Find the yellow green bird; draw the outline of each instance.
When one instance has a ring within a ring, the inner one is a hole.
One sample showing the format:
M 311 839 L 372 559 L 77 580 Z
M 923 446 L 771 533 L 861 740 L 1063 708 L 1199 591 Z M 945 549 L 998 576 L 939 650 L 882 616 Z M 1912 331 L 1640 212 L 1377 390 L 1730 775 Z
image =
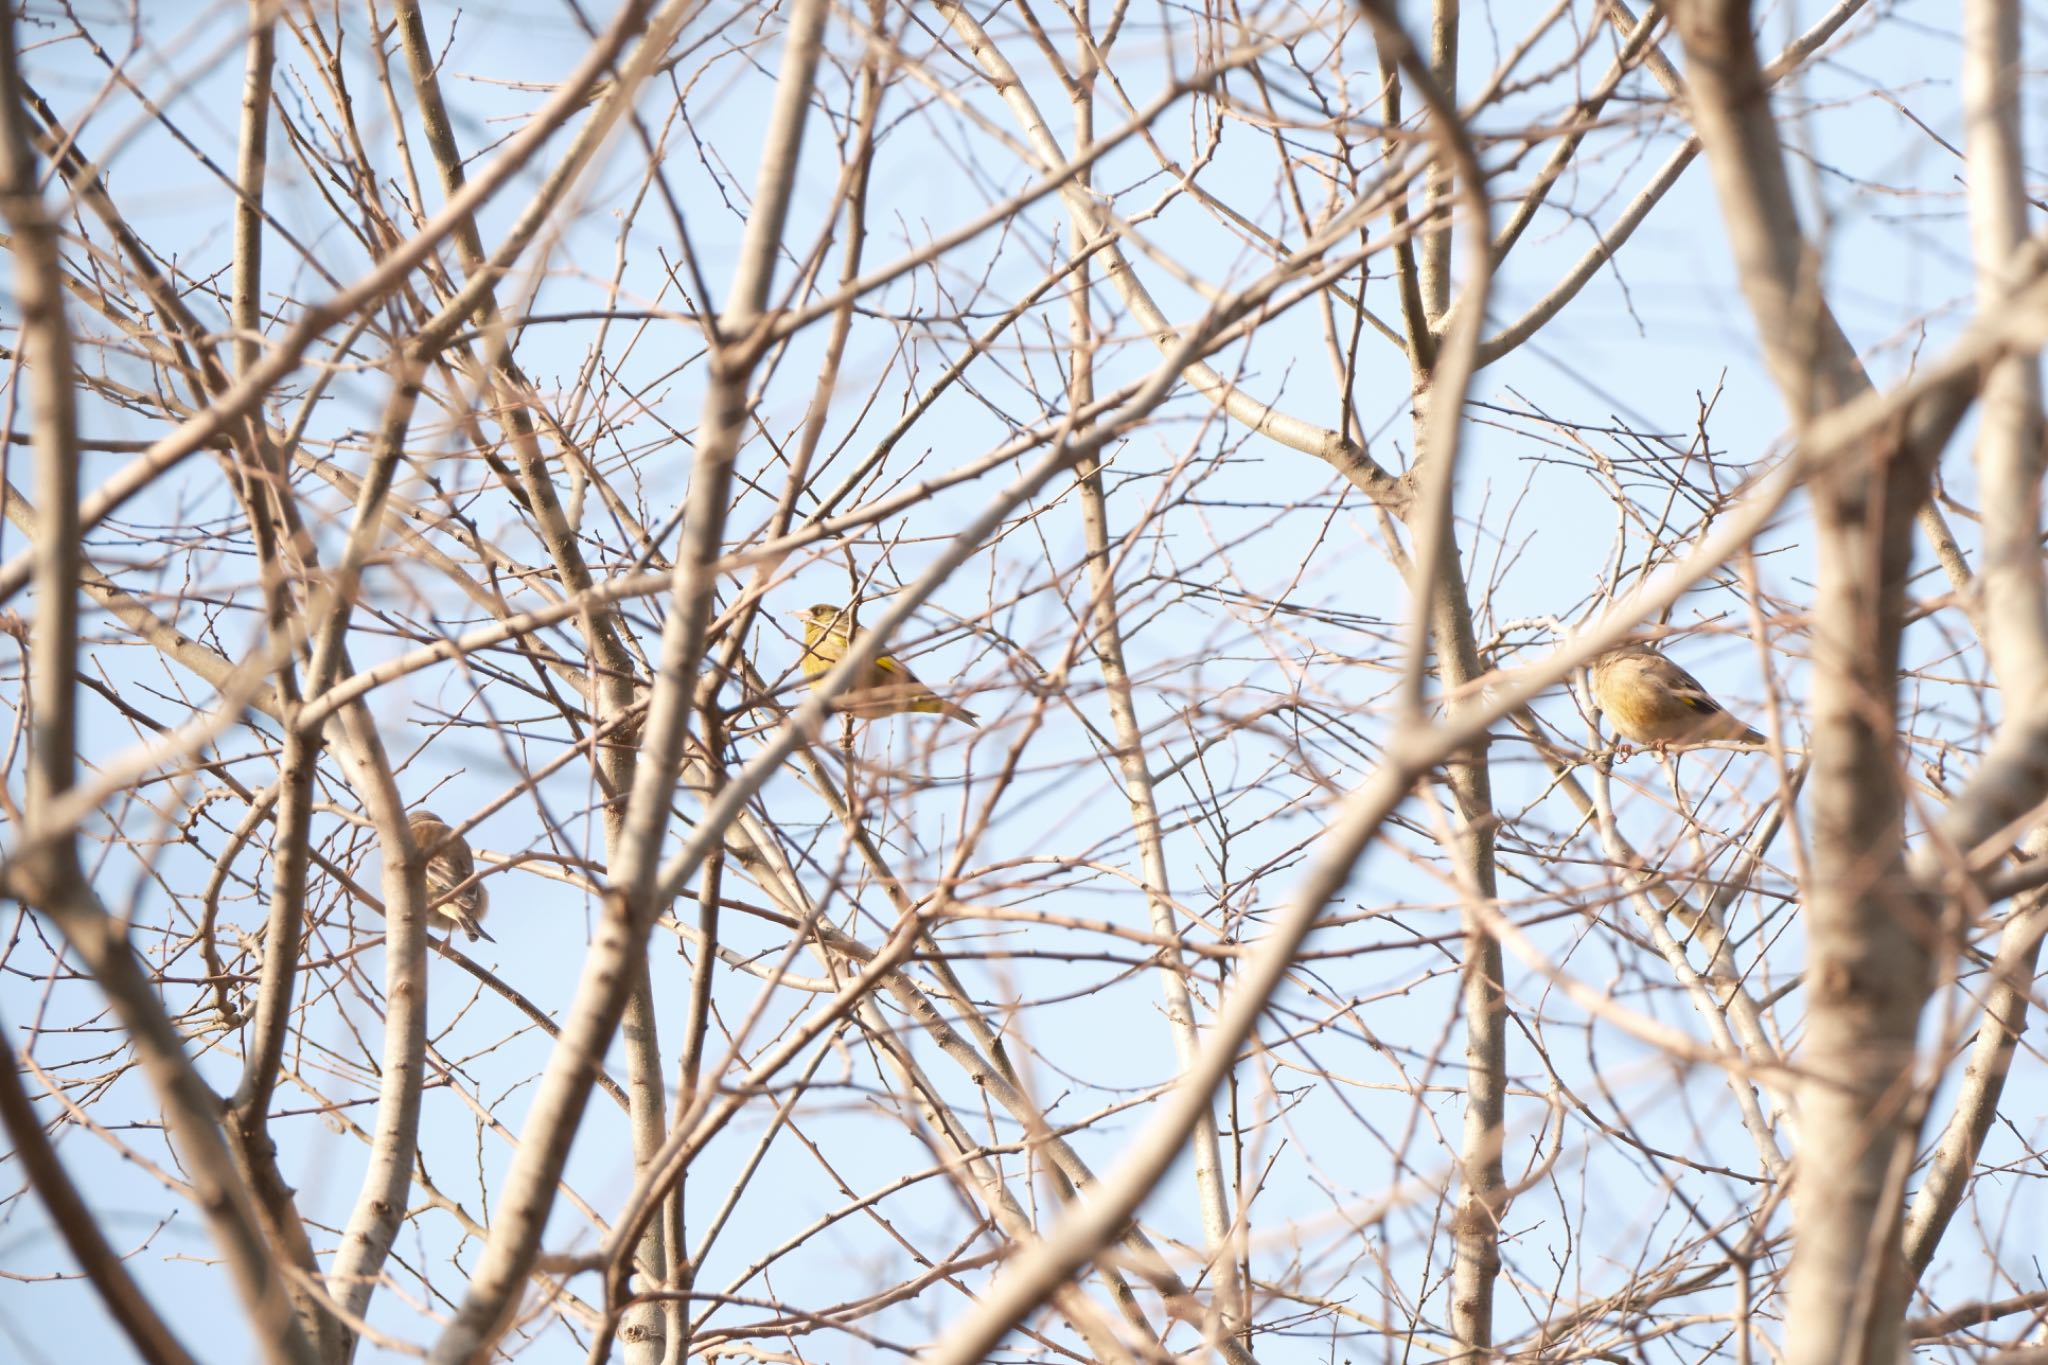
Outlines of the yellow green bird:
M 414 843 L 426 857 L 425 878 L 427 892 L 435 912 L 463 929 L 470 940 L 485 939 L 496 942 L 479 924 L 489 908 L 489 890 L 482 881 L 471 881 L 475 873 L 474 855 L 467 841 L 431 811 L 416 808 L 407 816 Z M 449 896 L 458 887 L 465 888 Z
M 891 656 L 883 653 L 870 664 L 862 677 L 837 697 L 835 707 L 846 714 L 867 718 L 906 713 L 943 714 L 978 729 L 975 714 L 935 693 L 916 677 L 909 668 Z M 851 609 L 820 603 L 796 613 L 804 622 L 801 670 L 813 686 L 843 658 L 855 635 Z
M 1761 746 L 1766 737 L 1725 711 L 1691 674 L 1647 645 L 1630 643 L 1600 656 L 1592 666 L 1592 693 L 1598 707 L 1622 737 L 1636 744 L 1659 746 L 1721 740 Z

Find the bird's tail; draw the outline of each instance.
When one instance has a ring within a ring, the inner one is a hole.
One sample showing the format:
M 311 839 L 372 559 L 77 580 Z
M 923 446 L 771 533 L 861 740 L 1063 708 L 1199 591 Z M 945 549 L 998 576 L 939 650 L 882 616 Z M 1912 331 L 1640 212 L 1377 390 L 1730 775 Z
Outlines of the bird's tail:
M 447 907 L 470 941 L 486 940 L 495 943 L 495 938 L 484 930 L 474 914 L 452 902 Z
M 1765 736 L 1757 730 L 1744 724 L 1732 716 L 1723 713 L 1720 719 L 1723 723 L 1712 737 L 1731 742 L 1761 747 L 1766 743 Z

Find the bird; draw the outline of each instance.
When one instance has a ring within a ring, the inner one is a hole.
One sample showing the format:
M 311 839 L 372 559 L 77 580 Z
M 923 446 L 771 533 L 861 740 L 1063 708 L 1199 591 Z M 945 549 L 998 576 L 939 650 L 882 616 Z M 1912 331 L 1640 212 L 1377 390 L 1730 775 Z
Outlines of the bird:
M 1594 702 L 1624 739 L 1639 744 L 1658 747 L 1720 740 L 1762 746 L 1766 737 L 1726 712 L 1690 673 L 1647 645 L 1632 642 L 1600 656 L 1591 667 Z
M 886 653 L 876 657 L 859 680 L 840 694 L 834 705 L 844 713 L 865 718 L 905 713 L 938 713 L 979 729 L 975 714 L 933 692 L 903 664 Z M 854 628 L 851 609 L 821 602 L 794 614 L 803 619 L 803 651 L 800 668 L 813 687 L 840 661 L 853 640 Z
M 474 882 L 450 898 L 447 893 L 473 877 L 475 869 L 474 855 L 467 842 L 435 814 L 423 808 L 409 812 L 408 821 L 414 841 L 426 859 L 425 880 L 430 901 L 438 899 L 433 911 L 460 926 L 471 941 L 485 939 L 496 942 L 479 924 L 489 907 L 488 888 L 481 882 Z

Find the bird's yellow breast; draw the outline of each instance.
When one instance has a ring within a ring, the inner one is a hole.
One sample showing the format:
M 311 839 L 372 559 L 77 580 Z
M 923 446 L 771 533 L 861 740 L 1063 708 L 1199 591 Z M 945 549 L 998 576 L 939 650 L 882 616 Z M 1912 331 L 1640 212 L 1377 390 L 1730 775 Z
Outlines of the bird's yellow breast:
M 835 629 L 808 619 L 804 625 L 804 646 L 800 663 L 802 673 L 808 678 L 814 679 L 829 671 L 843 656 L 850 643 L 848 633 L 843 629 Z

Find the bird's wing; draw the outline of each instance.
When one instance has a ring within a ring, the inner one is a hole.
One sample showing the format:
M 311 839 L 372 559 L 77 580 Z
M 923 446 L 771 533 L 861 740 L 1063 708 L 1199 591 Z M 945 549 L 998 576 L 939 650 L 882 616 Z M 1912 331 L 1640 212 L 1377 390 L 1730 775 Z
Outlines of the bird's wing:
M 918 682 L 916 676 L 907 667 L 888 655 L 884 654 L 878 656 L 874 662 L 874 667 L 879 673 L 887 675 L 891 680 L 913 684 Z
M 1720 714 L 1723 709 L 1694 677 L 1680 666 L 1666 662 L 1670 672 L 1666 680 L 1669 685 L 1671 695 L 1689 709 L 1701 715 Z

